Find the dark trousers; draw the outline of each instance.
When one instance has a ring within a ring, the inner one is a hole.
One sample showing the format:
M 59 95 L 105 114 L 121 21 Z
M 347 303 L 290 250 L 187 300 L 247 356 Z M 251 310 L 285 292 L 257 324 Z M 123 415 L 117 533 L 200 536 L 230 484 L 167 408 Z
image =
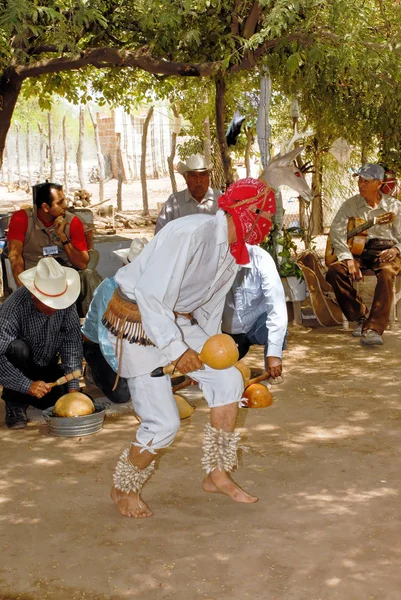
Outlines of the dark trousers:
M 368 250 L 363 252 L 357 260 L 361 269 L 370 269 L 374 271 L 377 279 L 373 302 L 369 316 L 364 324 L 363 329 L 373 329 L 381 335 L 388 324 L 393 295 L 393 284 L 395 276 L 399 273 L 401 266 L 401 259 L 398 255 L 394 260 L 383 263 L 378 262 L 381 250 Z M 326 279 L 332 286 L 337 300 L 348 321 L 355 321 L 366 316 L 368 311 L 362 299 L 357 293 L 354 287 L 345 262 L 336 262 L 330 266 L 326 275 Z
M 265 349 L 264 357 L 265 355 L 266 370 L 267 368 L 267 359 L 266 359 L 268 348 L 268 330 L 266 326 L 267 313 L 262 313 L 257 319 L 247 333 L 235 334 L 229 333 L 236 343 L 238 347 L 239 355 L 239 359 L 243 358 L 248 352 L 251 345 L 264 345 Z M 286 347 L 286 335 L 283 345 L 283 351 Z
M 23 340 L 15 340 L 9 344 L 6 353 L 6 358 L 27 377 L 35 381 L 44 381 L 48 383 L 53 382 L 65 374 L 58 362 L 57 356 L 49 365 L 43 367 L 37 366 L 34 362 L 31 355 L 31 351 L 28 345 Z M 26 408 L 31 405 L 42 410 L 54 405 L 58 398 L 68 392 L 68 386 L 65 384 L 60 386 L 56 386 L 47 394 L 43 398 L 39 399 L 33 396 L 12 390 L 8 388 L 3 388 L 2 398 L 7 404 Z
M 117 375 L 110 366 L 105 359 L 100 349 L 99 344 L 84 340 L 83 345 L 83 349 L 84 357 L 91 370 L 92 377 L 96 385 L 108 399 L 115 403 L 125 403 L 130 401 L 130 393 L 126 379 L 120 377 L 116 389 L 112 391 Z

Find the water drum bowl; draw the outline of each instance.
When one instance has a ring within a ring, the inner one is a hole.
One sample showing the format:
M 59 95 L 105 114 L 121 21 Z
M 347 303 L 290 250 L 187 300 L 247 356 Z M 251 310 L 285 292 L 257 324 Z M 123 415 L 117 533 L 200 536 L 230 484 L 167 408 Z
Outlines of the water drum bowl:
M 95 412 L 89 415 L 70 417 L 60 417 L 53 414 L 54 406 L 42 411 L 42 415 L 46 421 L 50 434 L 59 437 L 80 437 L 96 433 L 102 429 L 106 411 L 110 404 L 109 402 L 98 402 L 94 401 Z

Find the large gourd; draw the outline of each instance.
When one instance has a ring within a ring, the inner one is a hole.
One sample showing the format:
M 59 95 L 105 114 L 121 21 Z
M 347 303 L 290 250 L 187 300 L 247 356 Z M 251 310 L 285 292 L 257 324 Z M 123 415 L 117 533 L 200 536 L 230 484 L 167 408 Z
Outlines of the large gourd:
M 190 404 L 181 396 L 177 394 L 174 394 L 174 398 L 176 402 L 177 406 L 179 412 L 180 420 L 187 418 L 191 416 L 195 410 L 195 408 Z
M 248 386 L 243 393 L 243 397 L 247 399 L 247 408 L 262 408 L 270 406 L 273 402 L 273 398 L 271 393 L 265 386 L 261 384 L 256 383 Z
M 95 407 L 91 399 L 87 396 L 79 392 L 70 392 L 60 397 L 54 406 L 53 413 L 61 417 L 72 417 L 88 415 L 95 412 Z
M 243 379 L 244 385 L 244 389 L 245 387 L 246 389 L 249 384 L 251 377 L 251 370 L 249 366 L 244 363 L 240 361 L 237 361 L 234 366 L 241 372 Z
M 238 361 L 239 355 L 238 348 L 232 337 L 227 334 L 217 334 L 210 337 L 205 343 L 199 355 L 202 362 L 214 369 L 219 370 L 228 368 L 234 365 Z

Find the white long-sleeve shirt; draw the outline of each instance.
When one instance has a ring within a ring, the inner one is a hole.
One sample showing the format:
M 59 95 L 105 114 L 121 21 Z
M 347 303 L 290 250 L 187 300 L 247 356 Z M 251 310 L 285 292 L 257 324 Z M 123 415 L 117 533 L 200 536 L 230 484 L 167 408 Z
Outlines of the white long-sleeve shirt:
M 270 254 L 258 246 L 251 246 L 247 244 L 247 248 L 250 258 L 250 262 L 240 268 L 226 299 L 223 315 L 222 331 L 233 334 L 248 333 L 259 316 L 266 312 L 266 325 L 268 332 L 268 347 L 267 356 L 282 357 L 282 349 L 288 322 L 285 294 L 275 263 Z
M 181 191 L 171 194 L 163 206 L 158 216 L 155 229 L 155 234 L 159 232 L 167 223 L 178 218 L 195 214 L 204 214 L 215 215 L 218 208 L 218 202 L 221 192 L 209 187 L 201 203 L 194 199 L 187 188 Z
M 395 213 L 395 219 L 392 223 L 384 224 L 378 224 L 367 230 L 367 240 L 372 239 L 383 239 L 395 241 L 395 245 L 401 253 L 401 203 L 396 199 L 385 194 L 381 194 L 381 199 L 378 205 L 373 209 L 359 193 L 348 199 L 342 204 L 333 221 L 330 229 L 330 233 L 335 253 L 339 261 L 341 261 L 354 258 L 348 247 L 346 240 L 347 236 L 347 228 L 348 222 L 351 217 L 360 218 L 367 221 L 384 213 L 389 212 Z
M 226 215 L 220 209 L 216 216 L 194 215 L 181 218 L 168 223 L 144 248 L 135 260 L 117 272 L 115 279 L 121 290 L 127 297 L 137 302 L 140 312 L 145 333 L 157 347 L 129 344 L 125 339 L 123 345 L 121 376 L 132 377 L 151 372 L 154 368 L 168 364 L 182 355 L 189 347 L 184 338 L 183 331 L 173 313 L 193 313 L 200 327 L 210 336 L 219 332 L 225 297 L 233 282 L 238 268 L 229 250 Z M 115 349 L 116 338 L 109 332 L 109 339 Z

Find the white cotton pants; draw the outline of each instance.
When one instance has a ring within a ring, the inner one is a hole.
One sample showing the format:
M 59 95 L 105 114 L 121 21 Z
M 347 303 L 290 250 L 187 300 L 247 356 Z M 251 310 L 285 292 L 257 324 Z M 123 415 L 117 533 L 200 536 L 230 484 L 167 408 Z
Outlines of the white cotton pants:
M 134 408 L 141 421 L 134 444 L 136 446 L 154 453 L 158 450 L 169 446 L 174 440 L 180 426 L 180 420 L 178 410 L 172 392 L 170 376 L 152 377 L 148 374 L 127 379 Z M 205 369 L 192 372 L 187 375 L 197 381 L 210 408 L 218 407 L 239 402 L 244 388 L 242 376 L 239 370 L 234 367 L 222 370 L 215 370 L 205 365 Z

